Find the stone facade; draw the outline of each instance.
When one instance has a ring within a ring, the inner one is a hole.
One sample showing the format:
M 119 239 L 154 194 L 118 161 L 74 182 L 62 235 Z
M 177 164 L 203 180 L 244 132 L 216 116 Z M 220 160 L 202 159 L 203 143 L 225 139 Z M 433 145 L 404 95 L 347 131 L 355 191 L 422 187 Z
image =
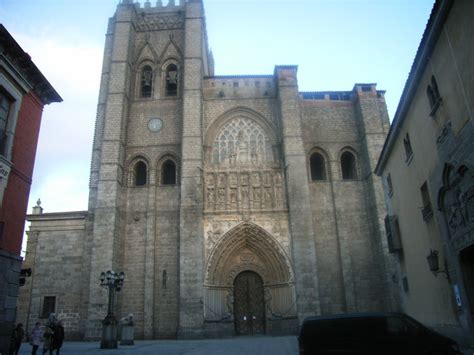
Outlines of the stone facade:
M 147 1 L 144 8 L 123 0 L 108 24 L 91 168 L 89 210 L 83 213 L 30 215 L 31 227 L 26 261 L 35 270 L 30 293 L 23 293 L 20 318 L 32 324 L 44 310 L 44 296 L 56 295 L 54 311 L 68 320 L 67 333 L 71 338 L 94 339 L 99 337 L 107 303 L 107 291 L 99 286 L 99 273 L 109 269 L 126 272 L 125 285 L 118 295 L 117 310 L 119 318 L 133 312 L 137 339 L 221 336 L 236 334 L 236 329 L 273 334 L 294 333 L 305 316 L 350 311 L 393 310 L 397 300 L 392 296 L 391 262 L 383 233 L 384 204 L 381 182 L 372 173 L 389 127 L 383 91 L 376 90 L 375 84 L 356 84 L 352 90 L 337 92 L 298 92 L 297 66 L 277 66 L 271 75 L 216 76 L 208 47 L 202 2 L 196 0 L 177 5 L 151 7 Z M 249 272 L 264 285 L 251 293 L 259 300 L 256 312 L 238 313 L 242 300 L 235 286 L 236 277 Z M 48 273 L 44 262 L 61 269 L 66 264 L 67 276 Z M 34 258 L 35 253 L 43 253 L 58 245 L 56 258 Z
M 473 279 L 474 262 L 474 169 L 473 70 L 474 50 L 468 45 L 474 29 L 471 19 L 474 14 L 474 3 L 467 0 L 454 1 L 436 1 L 417 54 L 386 143 L 375 171 L 384 178 L 389 231 L 393 255 L 400 255 L 398 264 L 402 310 L 427 324 L 451 335 L 473 335 L 474 286 Z M 426 257 L 437 255 L 438 269 L 431 269 Z

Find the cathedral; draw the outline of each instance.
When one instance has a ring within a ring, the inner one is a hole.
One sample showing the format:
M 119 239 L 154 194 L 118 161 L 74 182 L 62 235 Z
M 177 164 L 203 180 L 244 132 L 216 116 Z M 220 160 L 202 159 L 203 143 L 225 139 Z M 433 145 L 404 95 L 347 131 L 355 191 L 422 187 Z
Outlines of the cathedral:
M 121 0 L 107 28 L 91 165 L 88 211 L 45 213 L 39 203 L 28 217 L 30 224 L 24 268 L 31 268 L 32 275 L 21 289 L 17 318 L 31 329 L 33 324 L 53 313 L 64 322 L 67 339 L 99 339 L 108 303 L 107 289 L 99 284 L 102 271 L 125 272 L 123 287 L 116 295 L 114 312 L 119 319 L 133 313 L 136 339 L 215 337 L 260 334 L 294 334 L 306 316 L 356 311 L 397 310 L 396 281 L 392 274 L 394 260 L 389 253 L 384 228 L 385 211 L 381 179 L 373 173 L 390 125 L 383 93 L 372 83 L 357 83 L 347 91 L 299 92 L 296 65 L 276 65 L 272 74 L 215 76 L 214 60 L 208 46 L 202 0 L 152 5 L 148 1 L 142 6 L 130 0 Z

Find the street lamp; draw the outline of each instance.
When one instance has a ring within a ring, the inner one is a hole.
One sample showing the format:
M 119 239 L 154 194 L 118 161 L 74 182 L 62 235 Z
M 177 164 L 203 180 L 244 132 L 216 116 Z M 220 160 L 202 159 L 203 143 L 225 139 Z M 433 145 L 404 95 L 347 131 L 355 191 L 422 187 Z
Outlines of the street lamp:
M 101 349 L 113 349 L 117 348 L 117 321 L 113 313 L 115 293 L 120 291 L 123 285 L 124 279 L 124 272 L 117 273 L 113 271 L 109 270 L 106 272 L 101 272 L 100 279 L 101 282 L 100 285 L 108 289 L 108 310 L 106 316 L 102 322 L 103 326 L 102 333 L 101 345 Z
M 446 270 L 440 270 L 439 261 L 438 251 L 430 249 L 430 253 L 427 257 L 427 259 L 429 266 L 430 270 L 434 275 L 436 278 L 438 273 L 446 273 Z

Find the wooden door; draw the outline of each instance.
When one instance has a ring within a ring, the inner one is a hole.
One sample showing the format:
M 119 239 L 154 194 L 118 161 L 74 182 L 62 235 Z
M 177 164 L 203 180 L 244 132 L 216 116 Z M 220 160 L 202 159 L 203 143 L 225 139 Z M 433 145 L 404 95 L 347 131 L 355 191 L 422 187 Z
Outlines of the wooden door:
M 236 334 L 241 335 L 265 334 L 265 314 L 264 301 L 263 282 L 261 278 L 257 273 L 249 271 L 244 271 L 238 275 L 234 281 L 234 311 Z

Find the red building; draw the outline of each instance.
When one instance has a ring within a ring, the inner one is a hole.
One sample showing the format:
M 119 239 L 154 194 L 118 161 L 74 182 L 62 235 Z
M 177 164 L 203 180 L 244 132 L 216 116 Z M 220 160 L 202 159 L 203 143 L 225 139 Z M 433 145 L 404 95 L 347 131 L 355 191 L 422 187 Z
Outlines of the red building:
M 37 144 L 43 107 L 48 104 L 63 100 L 35 65 L 28 54 L 23 50 L 5 28 L 0 23 L 0 353 L 7 354 L 10 340 L 10 335 L 14 325 L 22 259 L 20 255 L 28 200 L 32 178 Z

